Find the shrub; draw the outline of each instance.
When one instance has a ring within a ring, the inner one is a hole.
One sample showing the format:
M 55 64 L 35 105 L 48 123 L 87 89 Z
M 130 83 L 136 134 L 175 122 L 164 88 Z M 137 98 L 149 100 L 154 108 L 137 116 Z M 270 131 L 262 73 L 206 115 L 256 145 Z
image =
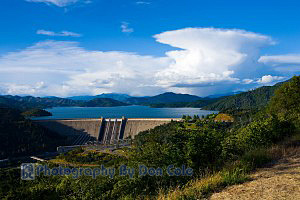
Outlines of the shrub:
M 237 134 L 237 141 L 239 148 L 244 150 L 245 151 L 256 148 L 262 146 L 268 146 L 273 143 L 276 142 L 290 134 L 292 129 L 291 128 L 290 124 L 286 122 L 281 122 L 275 117 L 271 117 L 263 119 L 254 121 L 249 124 L 244 128 L 241 129 Z

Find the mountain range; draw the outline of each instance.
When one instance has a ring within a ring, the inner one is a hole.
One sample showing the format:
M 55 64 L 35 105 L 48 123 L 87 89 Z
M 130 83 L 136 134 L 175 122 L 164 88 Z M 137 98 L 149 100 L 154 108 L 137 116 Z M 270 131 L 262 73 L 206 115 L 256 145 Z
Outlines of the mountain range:
M 237 92 L 233 92 L 218 94 L 216 94 L 205 97 L 200 97 L 195 95 L 183 94 L 178 94 L 170 92 L 168 92 L 161 94 L 153 96 L 147 96 L 139 97 L 131 96 L 127 94 L 117 93 L 105 93 L 98 95 L 90 96 L 92 95 L 75 96 L 67 97 L 67 99 L 85 101 L 87 101 L 98 98 L 109 98 L 124 102 L 136 104 L 147 103 L 162 103 L 183 102 L 190 102 L 195 101 L 201 99 L 205 99 L 209 98 L 211 99 L 234 95 L 237 94 L 242 93 L 242 91 L 235 91 Z M 47 98 L 53 98 L 53 96 L 48 96 L 50 97 L 44 97 Z M 178 101 L 175 97 L 179 97 Z
M 121 106 L 125 106 L 129 105 L 129 104 L 112 99 L 108 98 L 99 98 L 88 101 L 71 100 L 71 99 L 55 97 L 50 97 L 45 98 L 28 96 L 23 97 L 19 96 L 6 95 L 4 96 L 0 96 L 0 107 L 8 107 L 24 111 L 36 108 L 43 109 L 53 107 L 67 107 L 71 106 L 88 107 L 106 107 Z
M 194 95 L 184 94 L 178 94 L 170 92 L 168 92 L 154 96 L 148 97 L 132 97 L 127 99 L 126 102 L 132 104 L 143 104 L 141 105 L 150 104 L 169 103 L 184 102 L 193 102 L 201 99 L 203 98 Z
M 154 107 L 194 107 L 209 110 L 219 110 L 219 111 L 231 109 L 256 109 L 265 106 L 274 93 L 274 91 L 283 83 L 279 83 L 272 86 L 265 86 L 245 92 L 229 96 L 223 96 L 219 97 L 219 95 L 202 98 L 198 96 L 187 94 L 178 94 L 170 92 L 148 97 L 132 97 L 126 94 L 111 93 L 92 96 L 76 96 L 67 98 L 51 97 L 46 97 L 42 98 L 40 97 L 24 96 L 26 97 L 8 95 L 0 96 L 0 106 L 6 106 L 21 110 L 26 110 L 34 108 L 40 108 L 42 109 L 52 107 L 81 106 L 79 107 L 110 107 L 117 106 L 140 105 L 144 105 Z
M 108 98 L 113 99 L 119 101 L 125 101 L 129 98 L 130 98 L 132 97 L 126 94 L 110 93 L 103 93 L 103 94 L 92 96 L 86 95 L 88 96 L 78 96 L 66 97 L 69 99 L 74 100 L 87 101 L 99 98 Z

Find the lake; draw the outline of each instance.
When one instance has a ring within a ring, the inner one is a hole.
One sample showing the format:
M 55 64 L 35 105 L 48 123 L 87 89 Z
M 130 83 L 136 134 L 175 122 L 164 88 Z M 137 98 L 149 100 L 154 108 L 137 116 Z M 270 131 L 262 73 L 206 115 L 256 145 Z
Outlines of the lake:
M 57 119 L 80 118 L 98 118 L 102 117 L 107 118 L 121 118 L 123 115 L 127 118 L 180 118 L 184 115 L 189 115 L 191 116 L 198 115 L 201 117 L 202 115 L 206 116 L 206 115 L 214 113 L 219 113 L 216 111 L 212 111 L 202 110 L 199 108 L 151 108 L 147 106 L 138 106 L 134 105 L 134 106 L 107 107 L 57 107 L 46 109 L 47 111 L 51 112 L 53 116 L 43 117 L 37 117 L 32 119 Z

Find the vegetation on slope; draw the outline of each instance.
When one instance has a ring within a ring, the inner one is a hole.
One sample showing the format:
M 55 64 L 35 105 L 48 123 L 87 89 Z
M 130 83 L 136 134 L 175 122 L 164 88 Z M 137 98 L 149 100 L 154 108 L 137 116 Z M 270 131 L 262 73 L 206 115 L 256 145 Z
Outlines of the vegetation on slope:
M 300 122 L 300 76 L 295 76 L 289 81 L 282 85 L 279 89 L 275 91 L 275 96 L 272 98 L 268 107 L 268 112 L 276 116 L 282 121 L 288 121 L 292 123 L 299 128 Z
M 122 106 L 128 106 L 129 104 L 118 101 L 113 99 L 105 98 L 98 98 L 85 102 L 81 103 L 80 106 L 85 107 L 105 107 Z
M 60 156 L 59 158 L 71 162 L 95 163 L 102 164 L 106 167 L 112 167 L 118 169 L 113 179 L 106 176 L 99 176 L 93 180 L 86 175 L 73 180 L 72 175 L 66 176 L 41 176 L 30 182 L 16 182 L 15 178 L 19 178 L 19 174 L 4 172 L 0 175 L 1 180 L 6 179 L 6 190 L 0 191 L 0 198 L 23 199 L 137 199 L 156 197 L 174 199 L 198 199 L 208 197 L 210 193 L 230 185 L 246 181 L 248 172 L 257 167 L 261 166 L 272 159 L 266 149 L 294 133 L 299 121 L 299 96 L 293 93 L 299 91 L 299 77 L 294 77 L 290 83 L 286 83 L 277 92 L 266 110 L 262 110 L 255 115 L 249 114 L 253 119 L 245 120 L 246 124 L 235 124 L 241 121 L 237 120 L 232 124 L 215 122 L 213 116 L 202 119 L 195 117 L 193 122 L 187 115 L 184 122 L 175 122 L 157 127 L 151 130 L 140 133 L 134 140 L 134 145 L 130 148 L 124 150 L 124 156 L 107 155 L 90 153 L 84 155 L 82 150 L 76 150 Z M 193 168 L 194 176 L 169 176 L 165 171 L 170 164 L 178 167 L 187 166 Z M 157 169 L 161 168 L 164 172 L 161 176 L 138 176 L 140 164 Z M 136 169 L 132 178 L 118 174 L 118 170 L 121 165 Z M 285 95 L 293 95 L 291 98 Z M 288 99 L 288 103 L 284 102 Z
M 16 96 L 5 95 L 7 96 L 0 96 L 0 104 L 5 105 L 8 107 L 10 107 L 25 111 L 38 108 L 39 109 L 43 109 L 53 107 L 67 107 L 71 106 L 92 107 L 125 106 L 129 104 L 125 103 L 113 99 L 107 98 L 98 98 L 88 101 L 78 101 L 64 98 L 52 97 L 48 98 L 44 98 L 28 96 L 24 97 Z
M 213 103 L 217 101 L 222 98 L 203 98 L 201 99 L 196 101 L 190 102 L 183 102 L 165 103 L 145 103 L 143 104 L 154 108 L 161 108 L 165 107 L 174 108 L 186 107 L 197 108 L 201 108 L 205 106 Z
M 49 112 L 45 110 L 36 108 L 35 109 L 27 110 L 29 111 L 22 112 L 22 115 L 25 117 L 40 117 L 47 116 L 51 116 L 53 115 Z
M 8 95 L 4 96 L 0 96 L 0 99 L 4 99 L 7 103 L 3 103 L 10 107 L 18 108 L 18 109 L 23 111 L 35 108 L 39 108 L 41 109 L 53 107 L 72 106 L 76 106 L 80 103 L 82 102 L 78 101 L 74 101 L 69 99 L 54 97 L 46 98 L 27 96 L 23 97 L 19 96 L 15 96 Z
M 248 109 L 258 109 L 262 108 L 266 106 L 268 102 L 274 94 L 275 90 L 280 87 L 283 83 L 279 83 L 273 86 L 266 86 L 262 87 L 246 92 L 241 93 L 236 95 L 225 97 L 213 103 L 203 107 L 203 109 L 210 110 L 226 111 L 227 110 Z
M 0 159 L 4 159 L 8 157 L 12 157 L 29 155 L 47 151 L 56 151 L 57 145 L 61 144 L 65 144 L 64 141 L 65 138 L 42 127 L 38 125 L 33 123 L 29 120 L 24 119 L 19 110 L 4 107 L 0 107 Z
M 192 102 L 202 99 L 199 97 L 194 95 L 184 94 L 178 94 L 170 92 L 167 92 L 165 93 L 150 97 L 132 97 L 127 99 L 126 102 L 132 104 L 136 104 L 140 105 L 140 104 L 144 105 L 149 104 L 160 104 L 169 103 L 188 102 Z
M 77 100 L 87 101 L 98 98 L 108 98 L 116 100 L 123 102 L 127 100 L 129 98 L 130 98 L 132 97 L 126 94 L 110 93 L 103 93 L 103 94 L 92 96 L 78 96 L 68 97 L 68 99 Z

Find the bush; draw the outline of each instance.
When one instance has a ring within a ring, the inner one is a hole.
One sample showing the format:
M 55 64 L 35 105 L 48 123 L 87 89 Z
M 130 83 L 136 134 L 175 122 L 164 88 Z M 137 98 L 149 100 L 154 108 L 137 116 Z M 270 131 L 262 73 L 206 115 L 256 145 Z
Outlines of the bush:
M 273 143 L 278 141 L 283 138 L 291 134 L 291 129 L 292 131 L 290 124 L 286 122 L 281 122 L 275 117 L 268 117 L 270 118 L 260 119 L 262 120 L 257 120 L 249 124 L 244 128 L 243 128 L 238 132 L 237 137 L 237 141 L 239 148 L 239 149 L 243 149 L 245 151 L 253 149 L 259 147 L 264 146 L 268 146 Z

